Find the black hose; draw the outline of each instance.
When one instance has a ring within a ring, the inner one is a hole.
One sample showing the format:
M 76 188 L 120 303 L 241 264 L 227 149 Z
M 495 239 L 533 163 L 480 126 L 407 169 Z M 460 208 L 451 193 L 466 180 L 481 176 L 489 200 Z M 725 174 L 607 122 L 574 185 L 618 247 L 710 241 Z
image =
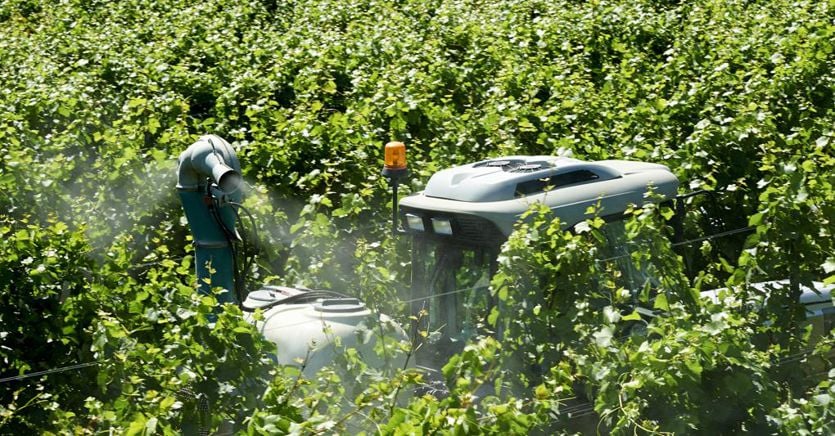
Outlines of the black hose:
M 208 207 L 212 216 L 220 227 L 223 233 L 227 243 L 232 253 L 233 268 L 233 289 L 239 308 L 243 309 L 243 284 L 237 258 L 238 254 L 235 244 L 239 238 L 226 224 L 220 215 L 219 210 L 221 206 L 216 198 L 212 197 L 210 192 L 211 182 L 207 183 L 207 195 L 211 197 Z M 233 206 L 233 212 L 238 213 Z
M 315 290 L 295 295 L 266 304 L 257 308 L 265 311 L 274 307 L 287 304 L 297 304 L 313 302 L 318 299 L 333 298 L 353 298 L 351 297 L 337 292 L 325 290 Z M 244 307 L 242 310 L 248 312 L 253 312 L 257 309 L 253 309 Z
M 252 229 L 254 242 L 250 245 L 248 238 L 245 237 L 245 232 L 242 232 L 240 236 L 243 243 L 243 263 L 242 276 L 244 281 L 243 284 L 243 291 L 246 291 L 246 277 L 248 277 L 251 271 L 255 256 L 258 251 L 258 244 L 259 240 L 257 228 L 254 218 L 250 211 L 241 204 L 234 202 L 229 202 L 232 206 L 237 219 L 239 221 L 243 224 L 243 221 L 240 216 L 239 209 L 243 210 L 249 220 L 251 230 Z

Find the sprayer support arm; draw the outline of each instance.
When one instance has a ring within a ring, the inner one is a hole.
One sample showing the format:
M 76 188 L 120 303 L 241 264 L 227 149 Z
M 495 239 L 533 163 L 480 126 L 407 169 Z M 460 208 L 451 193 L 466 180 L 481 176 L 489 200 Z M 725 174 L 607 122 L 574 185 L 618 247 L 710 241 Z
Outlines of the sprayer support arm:
M 195 242 L 195 265 L 199 291 L 204 294 L 210 294 L 213 287 L 220 287 L 229 291 L 219 296 L 221 302 L 233 302 L 234 298 L 236 269 L 232 243 L 237 240 L 235 203 L 239 203 L 242 199 L 240 165 L 233 148 L 223 139 L 214 135 L 205 135 L 181 154 L 179 160 L 177 189 Z

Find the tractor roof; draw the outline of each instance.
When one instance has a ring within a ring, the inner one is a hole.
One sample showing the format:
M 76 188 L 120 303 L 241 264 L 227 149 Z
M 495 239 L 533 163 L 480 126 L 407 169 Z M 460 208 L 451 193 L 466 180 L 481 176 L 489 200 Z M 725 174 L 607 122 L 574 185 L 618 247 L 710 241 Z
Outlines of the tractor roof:
M 425 196 L 468 202 L 491 202 L 509 200 L 571 185 L 592 183 L 615 179 L 642 172 L 662 170 L 669 173 L 667 167 L 657 164 L 627 161 L 610 160 L 589 162 L 566 157 L 542 156 L 509 156 L 446 169 L 434 174 L 429 181 L 424 192 Z M 598 197 L 600 193 L 590 192 L 591 197 Z

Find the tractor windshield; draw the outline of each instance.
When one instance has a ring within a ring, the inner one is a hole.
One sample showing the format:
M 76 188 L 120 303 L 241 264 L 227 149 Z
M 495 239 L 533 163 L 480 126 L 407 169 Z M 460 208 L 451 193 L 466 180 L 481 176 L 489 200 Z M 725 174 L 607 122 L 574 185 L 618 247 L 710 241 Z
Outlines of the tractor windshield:
M 440 360 L 460 350 L 466 340 L 477 333 L 486 331 L 486 318 L 495 301 L 489 294 L 490 279 L 495 272 L 499 247 L 469 246 L 415 237 L 413 241 L 412 262 L 412 287 L 411 310 L 417 321 L 415 328 L 429 333 L 427 339 L 428 351 L 423 356 L 434 355 Z
M 413 234 L 411 306 L 412 313 L 417 319 L 415 328 L 429 333 L 426 342 L 426 350 L 419 359 L 419 363 L 425 364 L 443 362 L 452 354 L 459 351 L 467 340 L 479 333 L 492 333 L 487 318 L 497 301 L 490 293 L 490 282 L 498 267 L 497 259 L 501 248 L 500 244 L 473 244 L 451 238 L 428 237 Z M 619 273 L 619 285 L 636 293 L 648 283 L 654 287 L 659 283 L 648 268 L 636 268 L 629 254 L 639 242 L 627 240 L 625 226 L 621 220 L 604 225 L 603 232 L 607 240 L 601 253 L 601 261 L 610 262 Z

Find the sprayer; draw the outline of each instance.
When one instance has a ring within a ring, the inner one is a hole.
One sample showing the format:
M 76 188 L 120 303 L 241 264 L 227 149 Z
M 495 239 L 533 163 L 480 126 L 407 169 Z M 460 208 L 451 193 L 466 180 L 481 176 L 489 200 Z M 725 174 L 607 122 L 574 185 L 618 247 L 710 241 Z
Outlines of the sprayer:
M 398 341 L 406 339 L 406 333 L 390 318 L 371 310 L 359 299 L 339 292 L 267 285 L 247 293 L 244 282 L 249 270 L 238 261 L 237 245 L 246 241 L 236 230 L 236 223 L 243 198 L 241 168 L 234 149 L 227 141 L 215 135 L 204 135 L 179 156 L 177 189 L 194 239 L 198 292 L 208 295 L 218 287 L 225 291 L 218 294 L 218 303 L 238 303 L 246 318 L 269 340 L 277 345 L 277 363 L 303 366 L 305 375 L 312 375 L 346 348 L 355 348 L 371 367 L 404 367 L 406 357 L 394 347 L 381 347 L 382 355 L 374 351 L 375 342 L 382 337 Z

